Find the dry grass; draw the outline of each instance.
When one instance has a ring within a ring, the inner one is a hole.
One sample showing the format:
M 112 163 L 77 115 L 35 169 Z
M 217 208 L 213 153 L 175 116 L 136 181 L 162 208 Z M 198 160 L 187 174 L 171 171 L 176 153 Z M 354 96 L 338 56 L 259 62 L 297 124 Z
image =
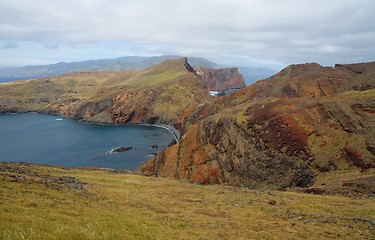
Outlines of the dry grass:
M 22 168 L 30 169 L 42 175 L 57 176 L 70 176 L 87 183 L 83 191 L 65 187 L 54 188 L 47 184 L 30 181 L 33 177 L 22 173 L 17 173 L 23 180 L 18 182 L 8 173 L 0 172 L 0 239 L 330 239 L 334 238 L 351 239 L 370 239 L 374 237 L 374 227 L 375 207 L 373 199 L 354 199 L 341 196 L 324 196 L 285 192 L 255 191 L 244 188 L 194 185 L 169 179 L 144 177 L 131 174 L 115 173 L 103 170 L 66 169 L 32 165 L 26 166 L 16 164 Z M 270 200 L 276 201 L 275 205 L 269 204 Z

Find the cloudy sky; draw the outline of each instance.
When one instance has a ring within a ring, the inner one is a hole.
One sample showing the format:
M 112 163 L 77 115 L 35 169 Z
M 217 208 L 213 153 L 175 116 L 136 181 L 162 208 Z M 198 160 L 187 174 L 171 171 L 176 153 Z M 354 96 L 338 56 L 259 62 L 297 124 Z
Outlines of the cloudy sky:
M 169 54 L 204 57 L 221 64 L 270 67 L 277 70 L 291 63 L 318 62 L 324 65 L 331 65 L 335 63 L 345 63 L 375 61 L 375 0 L 369 0 L 26 0 L 0 0 L 0 66 L 10 66 L 43 64 L 70 61 L 109 58 L 134 55 L 147 56 Z

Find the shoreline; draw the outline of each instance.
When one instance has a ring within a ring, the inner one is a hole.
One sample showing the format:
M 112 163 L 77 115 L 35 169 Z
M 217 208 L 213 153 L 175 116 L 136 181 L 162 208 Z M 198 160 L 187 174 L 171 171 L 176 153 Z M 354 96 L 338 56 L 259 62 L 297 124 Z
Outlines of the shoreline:
M 181 135 L 180 131 L 173 127 L 173 126 L 165 124 L 158 124 L 140 123 L 129 123 L 124 125 L 131 125 L 148 126 L 157 127 L 165 129 L 172 133 L 176 142 L 179 142 L 180 140 Z

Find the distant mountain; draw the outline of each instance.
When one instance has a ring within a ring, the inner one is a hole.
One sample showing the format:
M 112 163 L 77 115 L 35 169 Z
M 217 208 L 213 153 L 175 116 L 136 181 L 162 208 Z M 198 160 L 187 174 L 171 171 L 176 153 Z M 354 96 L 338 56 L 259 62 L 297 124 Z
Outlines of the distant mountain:
M 256 82 L 256 81 L 265 79 L 277 73 L 277 72 L 267 68 L 253 67 L 239 66 L 238 69 L 239 71 L 243 76 L 245 80 L 246 85 L 248 86 Z
M 136 70 L 144 69 L 167 60 L 181 58 L 181 56 L 173 55 L 166 55 L 162 56 L 146 57 L 134 56 L 130 56 L 111 59 L 94 60 L 74 62 L 62 62 L 54 64 L 44 65 L 39 65 L 20 67 L 8 68 L 0 70 L 0 82 L 5 82 L 17 80 L 21 80 L 39 78 L 61 75 L 66 73 L 83 72 L 94 72 L 113 71 Z M 198 58 L 190 57 L 188 59 L 192 66 L 198 66 L 206 68 L 216 68 L 218 65 L 203 58 Z
M 129 56 L 110 59 L 93 60 L 73 62 L 60 62 L 55 64 L 43 65 L 37 65 L 0 69 L 0 82 L 8 82 L 18 80 L 23 80 L 56 76 L 68 73 L 81 72 L 94 72 L 113 71 L 136 70 L 140 70 L 160 63 L 166 60 L 181 58 L 181 56 L 175 55 L 165 55 L 161 56 L 146 57 L 136 56 Z M 239 66 L 238 69 L 243 76 L 246 84 L 248 86 L 254 83 L 258 80 L 264 79 L 275 74 L 276 72 L 267 68 L 259 68 L 255 67 Z M 224 67 L 203 58 L 188 57 L 188 61 L 193 67 L 214 68 Z

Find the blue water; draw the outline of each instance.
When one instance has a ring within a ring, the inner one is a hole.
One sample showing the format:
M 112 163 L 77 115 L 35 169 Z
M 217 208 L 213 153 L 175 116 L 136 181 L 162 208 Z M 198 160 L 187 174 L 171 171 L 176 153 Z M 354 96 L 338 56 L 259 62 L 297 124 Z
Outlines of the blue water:
M 1 77 L 0 75 L 0 82 L 8 82 L 22 80 L 26 80 L 31 78 L 23 77 Z
M 65 166 L 94 166 L 110 168 L 134 170 L 138 166 L 151 158 L 149 154 L 154 153 L 168 145 L 173 139 L 173 135 L 168 131 L 159 127 L 139 126 L 97 125 L 88 124 L 71 119 L 58 116 L 50 116 L 49 115 L 31 114 L 0 115 L 0 161 L 26 162 Z M 106 152 L 118 146 L 127 146 L 136 148 L 125 152 L 115 154 L 107 155 Z M 151 149 L 151 145 L 158 145 L 159 149 Z

